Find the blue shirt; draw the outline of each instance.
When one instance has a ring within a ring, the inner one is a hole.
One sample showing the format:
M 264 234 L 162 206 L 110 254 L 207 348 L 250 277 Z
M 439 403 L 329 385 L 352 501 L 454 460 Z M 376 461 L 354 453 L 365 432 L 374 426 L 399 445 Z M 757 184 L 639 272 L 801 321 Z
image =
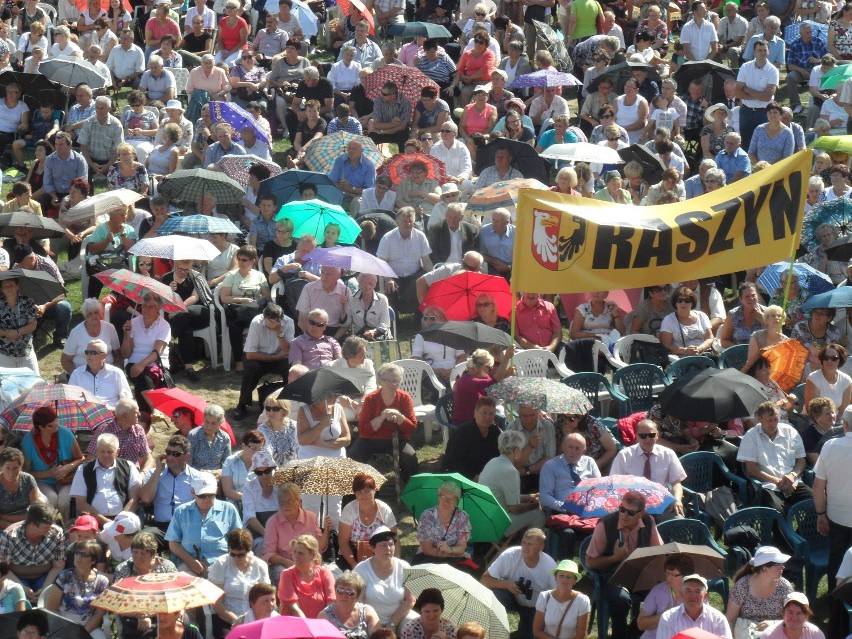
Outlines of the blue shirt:
M 167 466 L 161 473 L 156 494 L 153 502 L 154 512 L 154 518 L 156 522 L 164 523 L 169 522 L 180 505 L 193 501 L 191 485 L 192 481 L 199 476 L 201 472 L 187 465 L 182 473 L 175 476 Z M 146 482 L 150 475 L 146 475 Z
M 696 174 L 685 180 L 686 198 L 687 200 L 705 194 L 705 190 L 704 185 L 699 174 Z
M 31 463 L 31 472 L 38 472 L 49 470 L 50 467 L 44 462 L 38 452 L 34 441 L 35 431 L 31 430 L 24 435 L 20 445 L 22 450 Z M 74 433 L 66 427 L 60 426 L 57 433 L 58 443 L 58 454 L 57 459 L 60 461 L 67 461 L 72 459 L 72 452 L 75 439 Z M 37 480 L 52 485 L 56 485 L 56 479 L 49 477 Z
M 71 150 L 67 159 L 63 160 L 56 152 L 52 153 L 46 158 L 43 182 L 43 189 L 49 194 L 67 194 L 70 190 L 71 181 L 78 177 L 86 180 L 88 176 L 88 167 L 82 155 L 76 151 Z
M 205 152 L 205 168 L 208 166 L 217 162 L 226 155 L 245 155 L 247 154 L 243 146 L 237 143 L 232 141 L 231 146 L 228 150 L 224 149 L 218 141 L 208 146 Z
M 801 37 L 796 38 L 789 46 L 786 57 L 788 65 L 793 65 L 801 67 L 805 69 L 813 69 L 819 62 L 815 64 L 808 61 L 811 56 L 819 59 L 828 52 L 826 43 L 820 39 L 812 35 L 810 43 L 805 43 Z
M 736 172 L 741 171 L 746 176 L 750 175 L 752 171 L 751 163 L 747 153 L 742 148 L 738 148 L 732 156 L 728 155 L 724 149 L 717 154 L 716 159 L 717 167 L 725 172 L 726 178 L 726 183 L 729 184 L 734 181 L 734 176 Z
M 251 226 L 250 233 L 256 236 L 255 246 L 257 247 L 258 253 L 262 253 L 263 248 L 270 241 L 274 240 L 276 236 L 276 222 L 274 217 L 268 222 L 264 220 L 262 216 L 258 216 L 253 222 Z
M 235 506 L 229 502 L 216 499 L 204 519 L 193 497 L 189 503 L 185 503 L 176 508 L 165 537 L 167 542 L 176 541 L 193 557 L 198 557 L 195 547 L 199 548 L 202 558 L 211 563 L 229 551 L 226 536 L 231 531 L 241 526 L 240 518 Z
M 772 40 L 768 42 L 769 47 L 768 56 L 768 61 L 779 69 L 785 63 L 786 53 L 786 45 L 785 41 L 776 35 Z M 744 60 L 749 61 L 754 60 L 754 46 L 757 41 L 765 39 L 764 34 L 752 36 L 747 44 L 742 56 Z
M 515 231 L 515 226 L 509 223 L 505 233 L 499 236 L 494 229 L 492 224 L 486 224 L 481 227 L 479 235 L 479 244 L 480 252 L 486 255 L 497 258 L 510 265 L 512 264 L 513 256 L 513 250 Z
M 361 188 L 369 188 L 375 186 L 376 169 L 375 165 L 366 157 L 362 154 L 360 162 L 354 168 L 352 165 L 347 154 L 343 153 L 335 159 L 333 166 L 329 175 L 330 179 L 334 182 L 339 182 L 345 178 L 352 187 Z
M 550 128 L 539 136 L 538 145 L 545 149 L 554 144 L 555 142 L 555 128 Z M 564 133 L 563 143 L 577 143 L 579 138 L 569 129 Z
M 562 454 L 547 461 L 541 468 L 539 480 L 539 488 L 540 502 L 543 508 L 547 508 L 559 512 L 564 512 L 563 504 L 575 486 L 575 482 L 571 475 L 569 464 Z M 590 456 L 582 455 L 575 466 L 575 470 L 581 479 L 586 479 L 601 476 L 596 463 Z

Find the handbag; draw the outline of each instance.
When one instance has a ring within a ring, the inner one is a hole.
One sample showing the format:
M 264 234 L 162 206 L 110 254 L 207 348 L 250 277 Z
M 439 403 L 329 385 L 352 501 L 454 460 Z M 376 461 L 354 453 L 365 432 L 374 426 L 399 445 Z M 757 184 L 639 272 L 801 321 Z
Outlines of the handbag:
M 575 595 L 568 603 L 560 618 L 556 631 L 554 635 L 556 639 L 560 639 L 561 630 L 566 616 L 571 607 L 576 599 L 576 592 Z M 545 610 L 551 598 L 551 594 L 552 593 L 548 592 L 546 597 L 545 604 Z
M 657 365 L 664 369 L 669 365 L 669 351 L 663 345 L 659 343 L 636 340 L 631 344 L 630 351 L 630 362 L 642 362 Z

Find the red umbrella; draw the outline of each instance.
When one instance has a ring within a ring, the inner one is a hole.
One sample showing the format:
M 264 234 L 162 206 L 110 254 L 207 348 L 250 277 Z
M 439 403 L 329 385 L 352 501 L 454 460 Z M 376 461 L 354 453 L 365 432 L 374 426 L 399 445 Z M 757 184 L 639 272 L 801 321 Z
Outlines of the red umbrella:
M 382 86 L 387 82 L 393 82 L 398 87 L 400 94 L 409 101 L 413 115 L 416 104 L 420 98 L 422 89 L 426 87 L 431 87 L 440 92 L 439 86 L 433 80 L 417 69 L 394 64 L 385 66 L 373 73 L 366 75 L 362 81 L 367 97 L 374 101 L 380 98 Z
M 368 11 L 361 0 L 338 0 L 337 5 L 344 14 L 348 16 L 351 15 L 351 7 L 355 7 L 360 12 L 362 16 L 370 25 L 370 30 L 369 32 L 371 36 L 375 35 L 375 25 L 373 17 L 370 11 Z
M 178 294 L 169 287 L 150 277 L 133 272 L 127 269 L 111 269 L 94 275 L 110 289 L 122 294 L 129 299 L 137 303 L 142 303 L 146 294 L 153 293 L 159 297 L 165 312 L 187 311 L 187 307 Z
M 673 639 L 723 639 L 723 638 L 715 634 L 697 627 L 693 627 L 682 631 L 674 636 Z
M 512 303 L 512 295 L 507 281 L 501 277 L 466 271 L 435 283 L 430 287 L 420 307 L 420 311 L 429 306 L 435 306 L 444 310 L 448 320 L 465 321 L 476 316 L 475 303 L 478 296 L 482 294 L 489 294 L 493 296 L 496 302 L 498 316 L 510 318 Z
M 437 180 L 441 185 L 447 181 L 446 170 L 444 162 L 429 154 L 417 152 L 415 153 L 399 153 L 384 162 L 377 170 L 378 175 L 388 175 L 394 184 L 398 184 L 405 178 L 410 177 L 410 165 L 414 162 L 418 161 L 424 163 L 427 168 L 427 179 Z
M 177 408 L 190 408 L 193 412 L 193 422 L 197 425 L 203 424 L 203 413 L 207 406 L 207 401 L 180 388 L 176 387 L 151 390 L 143 392 L 153 409 L 157 409 L 169 418 Z M 236 446 L 236 440 L 231 427 L 227 421 L 223 421 L 221 428 L 229 436 L 232 446 Z

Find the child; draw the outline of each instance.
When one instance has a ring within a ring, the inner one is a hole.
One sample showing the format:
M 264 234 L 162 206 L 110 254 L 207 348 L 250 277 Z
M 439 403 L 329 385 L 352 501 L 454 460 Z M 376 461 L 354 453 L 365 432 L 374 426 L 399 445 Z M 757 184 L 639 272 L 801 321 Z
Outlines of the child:
M 340 226 L 335 223 L 328 223 L 324 230 L 324 241 L 321 248 L 330 248 L 335 246 L 339 246 L 338 241 L 340 234 Z
M 654 109 L 648 119 L 648 122 L 642 136 L 644 141 L 652 138 L 656 129 L 661 127 L 665 127 L 671 131 L 673 136 L 678 135 L 680 131 L 679 116 L 675 108 L 670 106 L 669 100 L 660 93 L 652 102 Z
M 253 221 L 251 226 L 248 240 L 249 244 L 254 245 L 260 255 L 267 242 L 274 240 L 276 236 L 276 226 L 273 218 L 278 209 L 277 198 L 273 193 L 265 193 L 260 197 L 259 204 L 259 208 L 260 216 Z

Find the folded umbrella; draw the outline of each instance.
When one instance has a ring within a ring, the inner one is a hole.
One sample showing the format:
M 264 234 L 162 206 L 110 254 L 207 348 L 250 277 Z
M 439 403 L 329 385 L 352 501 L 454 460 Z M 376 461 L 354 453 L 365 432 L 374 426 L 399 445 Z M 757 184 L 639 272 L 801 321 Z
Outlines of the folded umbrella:
M 720 369 L 709 368 L 698 371 L 693 370 L 678 378 L 661 392 L 659 399 L 663 413 L 682 420 L 718 423 L 739 417 L 746 417 L 752 415 L 757 406 L 769 399 L 759 381 L 733 368 Z
M 357 369 L 333 369 L 324 367 L 307 372 L 292 383 L 287 384 L 278 396 L 279 398 L 311 404 L 327 399 L 343 396 L 355 397 L 362 395 Z
M 64 237 L 65 233 L 64 229 L 54 219 L 23 211 L 17 211 L 13 212 L 0 214 L 0 236 L 5 237 L 13 237 L 15 228 L 26 228 L 30 230 L 34 239 L 55 238 L 59 238 Z
M 406 37 L 443 38 L 449 39 L 453 36 L 445 26 L 428 22 L 404 22 L 390 25 L 387 30 L 388 36 L 401 37 Z
M 810 351 L 798 339 L 789 339 L 763 350 L 762 356 L 770 362 L 770 376 L 784 392 L 789 392 L 802 381 L 802 377 L 810 356 Z
M 834 288 L 833 283 L 829 277 L 805 263 L 797 262 L 792 265 L 792 270 L 799 280 L 800 287 L 814 294 L 824 293 Z M 772 264 L 766 267 L 763 273 L 759 276 L 758 281 L 764 291 L 772 296 L 781 286 L 781 275 L 790 271 L 790 263 L 785 261 Z
M 586 142 L 555 144 L 550 146 L 541 153 L 541 157 L 551 159 L 575 162 L 591 162 L 605 164 L 622 164 L 625 162 L 618 153 L 617 151 L 608 147 Z
M 611 583 L 623 586 L 630 592 L 639 592 L 649 590 L 666 578 L 665 562 L 673 554 L 685 554 L 693 561 L 695 573 L 709 580 L 726 576 L 724 557 L 710 547 L 673 542 L 662 545 L 635 549 L 619 566 L 610 579 Z
M 239 228 L 232 222 L 227 219 L 198 214 L 186 216 L 173 216 L 166 220 L 161 226 L 158 233 L 161 236 L 172 234 L 201 235 L 206 235 L 212 233 L 219 233 L 236 234 L 240 232 Z
M 326 266 L 332 266 L 359 273 L 366 273 L 393 278 L 398 277 L 391 267 L 383 260 L 354 246 L 337 246 L 328 248 L 321 247 L 313 250 L 304 256 L 303 260 Z
M 219 205 L 239 203 L 245 196 L 245 187 L 221 172 L 204 169 L 183 169 L 164 177 L 159 186 L 159 194 L 168 195 L 172 200 L 184 202 L 198 202 L 205 196 L 213 197 Z
M 301 237 L 307 234 L 319 239 L 323 237 L 326 226 L 331 223 L 337 224 L 340 229 L 338 241 L 342 244 L 354 244 L 361 231 L 360 227 L 349 214 L 339 206 L 330 204 L 317 199 L 312 200 L 294 201 L 283 205 L 276 216 L 276 220 L 289 219 L 293 221 L 295 227 L 293 233 L 294 237 Z
M 583 83 L 570 73 L 564 73 L 552 67 L 521 75 L 516 75 L 512 82 L 506 88 L 556 87 L 569 86 L 579 86 Z
M 520 406 L 535 408 L 543 412 L 578 415 L 584 415 L 592 410 L 593 406 L 584 393 L 555 380 L 537 377 L 510 376 L 501 381 L 490 386 L 486 390 L 487 394 L 496 400 L 500 400 Z
M 492 345 L 499 345 L 505 347 L 510 346 L 512 341 L 510 335 L 503 331 L 475 321 L 450 321 L 441 323 L 434 323 L 423 329 L 420 333 L 425 340 L 439 344 L 458 350 L 469 352 L 479 348 L 487 348 Z
M 234 130 L 232 138 L 238 141 L 242 140 L 241 132 L 244 128 L 249 127 L 254 130 L 257 139 L 271 147 L 271 141 L 265 131 L 260 128 L 258 120 L 250 113 L 234 102 L 214 101 L 209 101 L 210 117 L 214 123 L 221 122 L 225 122 L 231 125 Z
M 249 186 L 249 171 L 253 165 L 260 164 L 270 170 L 271 176 L 276 176 L 282 173 L 280 166 L 270 161 L 265 160 L 255 155 L 250 154 L 248 155 L 226 155 L 219 161 L 219 165 L 224 173 L 245 187 Z
M 262 181 L 259 188 L 258 197 L 266 193 L 271 193 L 275 195 L 279 204 L 283 205 L 285 203 L 300 199 L 299 188 L 304 184 L 309 184 L 316 188 L 317 199 L 336 205 L 342 205 L 344 194 L 331 180 L 325 173 L 295 169 L 291 169 Z
M 214 259 L 220 255 L 221 251 L 214 245 L 206 239 L 186 237 L 173 235 L 169 236 L 160 236 L 152 238 L 142 238 L 127 251 L 135 255 L 171 260 L 188 260 L 209 261 Z
M 579 482 L 564 502 L 564 509 L 585 518 L 602 517 L 618 510 L 623 496 L 627 491 L 639 491 L 647 498 L 645 510 L 649 514 L 662 514 L 675 500 L 672 494 L 662 485 L 642 477 L 631 475 L 611 475 L 606 477 L 586 479 Z
M 118 208 L 134 204 L 146 196 L 142 194 L 126 188 L 111 190 L 86 198 L 79 203 L 69 209 L 63 217 L 64 222 L 72 222 L 94 218 Z
M 437 306 L 443 310 L 449 320 L 466 321 L 476 316 L 476 300 L 479 295 L 486 294 L 492 295 L 496 303 L 498 316 L 509 318 L 512 308 L 512 294 L 505 278 L 466 271 L 433 283 L 429 289 L 420 307 L 420 311 L 429 306 Z
M 0 281 L 11 279 L 17 279 L 19 284 L 19 294 L 31 298 L 35 304 L 39 305 L 48 303 L 66 292 L 65 287 L 50 274 L 44 271 L 15 268 L 0 272 Z

